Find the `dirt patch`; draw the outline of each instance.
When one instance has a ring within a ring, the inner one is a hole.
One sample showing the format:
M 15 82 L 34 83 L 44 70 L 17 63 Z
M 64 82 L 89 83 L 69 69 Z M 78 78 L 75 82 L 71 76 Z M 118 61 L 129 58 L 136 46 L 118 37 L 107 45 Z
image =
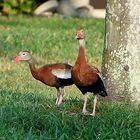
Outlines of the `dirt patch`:
M 0 30 L 9 30 L 12 29 L 8 26 L 0 25 Z

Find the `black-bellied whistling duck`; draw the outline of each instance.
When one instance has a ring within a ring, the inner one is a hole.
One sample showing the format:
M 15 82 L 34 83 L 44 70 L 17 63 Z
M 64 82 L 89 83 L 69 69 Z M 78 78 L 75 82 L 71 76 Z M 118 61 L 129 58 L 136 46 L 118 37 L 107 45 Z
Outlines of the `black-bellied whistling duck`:
M 84 96 L 84 103 L 82 112 L 85 114 L 87 113 L 86 104 L 87 106 L 87 98 L 86 94 L 87 92 L 91 92 L 95 94 L 93 108 L 93 112 L 89 115 L 95 116 L 96 107 L 97 99 L 97 94 L 98 94 L 104 97 L 108 95 L 107 94 L 104 84 L 104 83 L 99 73 L 99 71 L 96 67 L 90 66 L 87 62 L 85 55 L 85 36 L 83 31 L 81 30 L 82 31 L 77 31 L 76 35 L 76 39 L 78 40 L 80 45 L 79 50 L 78 56 L 74 66 L 73 67 L 71 73 L 72 71 L 72 77 L 73 81 L 75 84 L 77 86 Z
M 49 64 L 45 65 L 40 68 L 36 68 L 34 64 L 33 63 L 31 55 L 26 51 L 22 51 L 24 52 L 20 52 L 18 56 L 17 55 L 13 61 L 15 63 L 16 63 L 22 60 L 27 61 L 29 64 L 30 70 L 32 75 L 35 79 L 40 81 L 45 84 L 49 86 L 54 87 L 57 89 L 57 94 L 56 105 L 60 105 L 62 102 L 63 97 L 64 93 L 64 87 L 67 86 L 72 85 L 73 83 L 73 81 L 71 77 L 71 72 L 72 66 L 71 66 L 67 64 L 59 63 L 53 64 Z

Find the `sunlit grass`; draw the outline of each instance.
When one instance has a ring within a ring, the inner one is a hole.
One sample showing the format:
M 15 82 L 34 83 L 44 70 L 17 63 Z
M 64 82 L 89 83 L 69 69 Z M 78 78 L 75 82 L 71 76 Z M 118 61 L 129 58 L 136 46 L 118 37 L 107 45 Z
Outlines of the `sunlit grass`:
M 100 69 L 102 60 L 102 55 L 104 39 L 104 20 L 69 18 L 64 18 L 57 16 L 52 18 L 38 17 L 27 17 L 21 16 L 19 17 L 0 17 L 0 139 L 5 140 L 39 140 L 104 140 L 140 140 L 140 114 L 136 111 L 127 103 L 118 103 L 106 101 L 103 100 L 98 102 L 97 111 L 97 116 L 94 118 L 90 116 L 83 116 L 81 113 L 83 102 L 83 96 L 75 86 L 67 87 L 65 89 L 64 103 L 59 107 L 55 106 L 56 90 L 53 88 L 49 87 L 34 79 L 31 74 L 27 62 L 21 62 L 15 65 L 12 62 L 13 57 L 23 50 L 27 50 L 32 54 L 34 62 L 37 67 L 48 63 L 65 62 L 73 65 L 76 59 L 78 51 L 78 42 L 74 39 L 76 30 L 80 28 L 84 29 L 86 33 L 86 55 L 89 63 L 96 66 Z M 92 111 L 93 98 L 92 94 L 89 94 L 88 109 Z

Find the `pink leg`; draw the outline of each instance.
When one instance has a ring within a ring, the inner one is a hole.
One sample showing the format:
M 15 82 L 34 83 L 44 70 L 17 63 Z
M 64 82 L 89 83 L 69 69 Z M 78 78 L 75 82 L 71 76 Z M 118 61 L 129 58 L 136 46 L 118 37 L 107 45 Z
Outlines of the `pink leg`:
M 60 99 L 60 94 L 61 94 L 59 89 L 57 89 L 57 97 L 55 105 L 58 105 L 59 97 Z
M 93 112 L 89 115 L 95 116 L 96 112 L 96 108 L 97 100 L 97 96 L 95 96 L 94 101 L 93 108 Z
M 86 110 L 87 102 L 87 97 L 88 96 L 84 95 L 84 100 L 83 111 L 82 109 L 83 114 L 87 114 L 89 112 Z
M 58 102 L 58 104 L 59 106 L 62 102 L 64 94 L 64 88 L 60 88 L 60 94 Z

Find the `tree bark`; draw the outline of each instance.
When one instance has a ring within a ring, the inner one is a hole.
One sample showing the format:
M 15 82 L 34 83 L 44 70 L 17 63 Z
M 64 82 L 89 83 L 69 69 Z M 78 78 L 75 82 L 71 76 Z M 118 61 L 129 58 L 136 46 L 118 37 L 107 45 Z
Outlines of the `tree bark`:
M 140 103 L 140 0 L 107 0 L 106 19 L 106 28 L 105 45 L 103 59 L 103 65 L 102 69 L 104 78 L 105 76 L 106 85 L 108 90 L 109 98 L 114 99 L 120 100 L 124 100 L 129 99 L 134 105 L 138 106 Z

